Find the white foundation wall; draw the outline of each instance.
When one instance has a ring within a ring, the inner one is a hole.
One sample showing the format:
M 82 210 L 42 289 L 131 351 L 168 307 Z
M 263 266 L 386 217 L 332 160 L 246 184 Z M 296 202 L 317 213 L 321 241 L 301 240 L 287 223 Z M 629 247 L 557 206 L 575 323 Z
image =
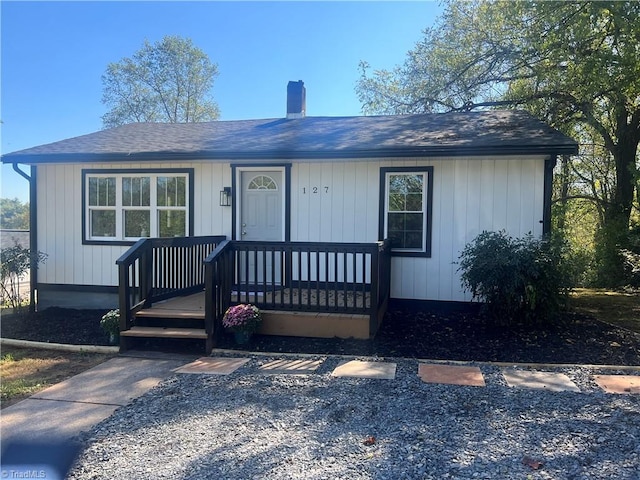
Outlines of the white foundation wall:
M 471 298 L 461 290 L 456 262 L 463 247 L 483 230 L 505 230 L 513 236 L 522 236 L 530 232 L 536 237 L 542 233 L 544 179 L 544 156 L 532 157 L 495 157 L 400 159 L 378 159 L 374 160 L 293 162 L 291 169 L 291 241 L 356 242 L 374 242 L 378 240 L 381 167 L 433 166 L 433 175 L 431 257 L 393 257 L 392 262 L 391 296 L 395 298 L 452 301 L 465 301 Z M 115 261 L 130 247 L 82 244 L 82 169 L 139 169 L 194 168 L 194 235 L 225 235 L 231 239 L 231 207 L 220 207 L 219 192 L 226 186 L 232 186 L 230 162 L 194 162 L 87 164 L 63 164 L 41 165 L 37 166 L 38 249 L 48 255 L 47 261 L 39 267 L 38 282 L 44 284 L 115 287 L 119 283 Z M 281 165 L 284 161 L 276 159 L 272 163 Z

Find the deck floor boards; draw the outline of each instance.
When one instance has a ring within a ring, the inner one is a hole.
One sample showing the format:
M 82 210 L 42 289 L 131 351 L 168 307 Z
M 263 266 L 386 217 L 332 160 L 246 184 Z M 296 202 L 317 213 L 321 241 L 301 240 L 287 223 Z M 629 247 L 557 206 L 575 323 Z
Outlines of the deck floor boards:
M 316 289 L 283 288 L 275 291 L 255 292 L 233 291 L 232 296 L 232 302 L 252 303 L 257 304 L 266 303 L 275 310 L 285 306 L 304 306 L 312 311 L 314 307 L 325 307 L 336 309 L 346 306 L 350 308 L 357 308 L 362 309 L 364 305 L 370 305 L 370 292 L 337 291 Z M 151 308 L 143 309 L 137 312 L 136 316 L 143 317 L 166 318 L 204 319 L 205 313 L 205 292 L 203 291 L 188 296 L 176 297 L 156 303 Z

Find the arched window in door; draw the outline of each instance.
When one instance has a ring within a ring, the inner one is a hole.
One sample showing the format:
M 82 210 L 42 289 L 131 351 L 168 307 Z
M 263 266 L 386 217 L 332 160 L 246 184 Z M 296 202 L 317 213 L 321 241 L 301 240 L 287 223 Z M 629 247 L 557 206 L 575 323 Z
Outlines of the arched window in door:
M 248 190 L 278 190 L 276 182 L 270 177 L 266 175 L 258 175 L 250 181 L 247 187 Z

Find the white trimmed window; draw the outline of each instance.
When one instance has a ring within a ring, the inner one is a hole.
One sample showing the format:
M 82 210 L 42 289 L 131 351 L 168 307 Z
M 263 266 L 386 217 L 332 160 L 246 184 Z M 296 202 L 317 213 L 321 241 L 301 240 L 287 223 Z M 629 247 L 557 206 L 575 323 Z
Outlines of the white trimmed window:
M 96 173 L 86 172 L 84 177 L 85 233 L 85 241 L 135 241 L 141 238 L 152 237 L 180 237 L 189 235 L 189 173 L 145 173 L 115 173 L 107 172 Z
M 392 251 L 396 254 L 400 254 L 426 256 L 430 256 L 430 245 L 431 179 L 432 171 L 431 167 L 424 167 L 415 169 L 401 168 L 397 169 L 387 168 L 382 169 L 383 176 L 382 181 L 383 215 L 382 224 L 383 228 L 382 237 L 390 239 Z

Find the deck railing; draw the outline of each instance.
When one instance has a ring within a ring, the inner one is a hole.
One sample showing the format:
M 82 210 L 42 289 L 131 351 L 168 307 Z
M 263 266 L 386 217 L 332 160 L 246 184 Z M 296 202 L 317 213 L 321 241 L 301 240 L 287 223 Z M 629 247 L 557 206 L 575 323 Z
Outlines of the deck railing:
M 348 313 L 370 315 L 370 332 L 375 333 L 388 302 L 390 282 L 390 246 L 388 241 L 372 243 L 346 243 L 230 241 L 222 243 L 205 261 L 206 269 L 206 288 L 205 321 L 209 334 L 219 331 L 218 325 L 227 307 L 232 304 L 251 303 L 262 309 L 279 310 Z
M 205 268 L 203 261 L 222 242 L 226 240 L 226 236 L 204 236 L 197 237 L 155 238 L 141 239 L 116 261 L 119 271 L 119 298 L 121 331 L 130 328 L 134 312 L 143 307 L 150 307 L 154 302 L 202 290 L 205 286 Z

